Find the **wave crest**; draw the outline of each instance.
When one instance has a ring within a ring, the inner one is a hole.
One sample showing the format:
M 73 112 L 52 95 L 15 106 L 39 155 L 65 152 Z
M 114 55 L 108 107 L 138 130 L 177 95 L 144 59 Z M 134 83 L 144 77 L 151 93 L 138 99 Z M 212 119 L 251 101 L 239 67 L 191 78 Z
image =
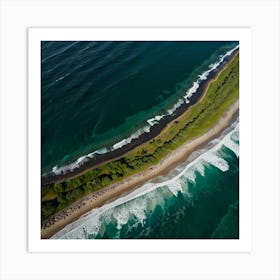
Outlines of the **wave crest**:
M 57 175 L 62 175 L 68 172 L 72 172 L 74 169 L 78 168 L 85 163 L 91 158 L 92 158 L 97 154 L 103 154 L 120 148 L 131 143 L 133 139 L 137 139 L 142 134 L 150 132 L 151 127 L 158 123 L 162 118 L 168 115 L 172 115 L 176 110 L 178 108 L 184 103 L 190 103 L 190 99 L 197 91 L 202 81 L 207 79 L 210 73 L 214 71 L 216 68 L 222 64 L 226 57 L 230 56 L 235 50 L 239 48 L 239 45 L 235 46 L 235 47 L 224 54 L 219 56 L 218 61 L 209 65 L 209 69 L 203 72 L 198 78 L 186 92 L 184 96 L 177 101 L 173 106 L 173 107 L 169 109 L 165 115 L 158 115 L 154 117 L 149 119 L 146 121 L 148 124 L 142 128 L 138 130 L 127 138 L 124 139 L 116 143 L 110 147 L 105 147 L 97 150 L 86 155 L 81 156 L 75 161 L 71 163 L 60 167 L 56 166 L 52 167 L 52 172 Z M 42 175 L 44 176 L 49 174 L 47 173 Z
M 92 210 L 73 223 L 68 225 L 52 237 L 54 239 L 83 239 L 94 238 L 98 235 L 102 235 L 105 226 L 109 224 L 114 225 L 119 235 L 121 229 L 131 221 L 129 227 L 132 228 L 140 224 L 143 226 L 146 222 L 148 213 L 154 211 L 159 205 L 163 210 L 166 199 L 167 200 L 172 196 L 178 196 L 179 192 L 191 199 L 193 194 L 189 192 L 189 184 L 195 185 L 198 176 L 204 176 L 206 167 L 211 165 L 217 168 L 221 172 L 226 172 L 229 168 L 229 163 L 222 156 L 222 148 L 226 147 L 236 153 L 236 147 L 233 143 L 238 146 L 239 132 L 237 123 L 234 129 L 224 136 L 219 142 L 213 141 L 215 144 L 212 148 L 204 152 L 194 160 L 185 166 L 183 170 L 180 169 L 180 173 L 167 180 L 163 177 L 163 181 L 159 183 L 148 182 L 130 193 L 98 208 Z

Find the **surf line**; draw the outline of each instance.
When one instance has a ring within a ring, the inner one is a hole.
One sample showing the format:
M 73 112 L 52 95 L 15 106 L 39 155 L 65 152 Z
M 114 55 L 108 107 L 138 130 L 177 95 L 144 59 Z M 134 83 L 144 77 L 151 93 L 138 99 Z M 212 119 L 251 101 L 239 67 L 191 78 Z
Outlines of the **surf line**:
M 144 196 L 162 187 L 167 187 L 171 193 L 176 197 L 180 191 L 181 192 L 188 195 L 188 189 L 184 187 L 185 183 L 182 183 L 181 178 L 183 178 L 189 182 L 195 183 L 196 179 L 195 171 L 203 176 L 207 165 L 209 164 L 219 169 L 223 172 L 227 171 L 229 167 L 227 161 L 221 158 L 218 152 L 223 146 L 229 149 L 239 158 L 238 146 L 233 138 L 234 133 L 239 132 L 239 120 L 237 119 L 230 127 L 226 134 L 218 138 L 215 138 L 215 140 L 219 139 L 218 143 L 213 144 L 210 148 L 205 150 L 194 160 L 186 164 L 178 174 L 168 178 L 163 177 L 161 181 L 156 183 L 152 182 L 146 182 L 145 184 L 123 196 L 105 204 L 99 208 L 94 208 L 87 213 L 52 236 L 51 238 L 54 239 L 82 238 L 81 234 L 90 234 L 93 238 L 98 234 L 101 224 L 101 220 L 102 216 L 112 209 L 127 203 L 131 202 L 136 199 Z M 127 219 L 123 220 L 111 215 L 110 220 L 116 218 L 118 223 L 117 225 L 117 229 L 121 229 L 122 225 L 126 224 L 130 216 L 136 216 L 139 223 L 143 224 L 146 217 L 145 214 L 145 209 L 139 209 L 139 211 L 134 211 L 136 207 L 128 208 L 126 215 Z
M 186 160 L 193 152 L 199 149 L 221 134 L 233 121 L 239 109 L 239 98 L 237 98 L 227 111 L 223 115 L 217 122 L 216 124 L 203 134 L 198 136 L 195 138 L 188 141 L 162 159 L 158 164 L 148 169 L 124 179 L 96 192 L 90 194 L 78 200 L 69 206 L 55 214 L 43 222 L 41 229 L 41 238 L 49 238 L 62 229 L 67 225 L 72 223 L 94 208 L 98 208 L 128 192 L 132 191 L 149 180 L 158 176 L 166 174 L 175 167 Z
M 211 67 L 202 73 L 197 80 L 193 83 L 192 87 L 187 90 L 185 95 L 170 109 L 166 115 L 157 116 L 148 120 L 149 126 L 146 126 L 132 135 L 132 136 L 121 141 L 108 148 L 103 148 L 88 154 L 80 157 L 75 161 L 69 164 L 59 167 L 53 167 L 52 171 L 41 176 L 41 182 L 42 186 L 53 183 L 58 183 L 82 174 L 89 170 L 107 162 L 120 158 L 130 151 L 142 144 L 151 140 L 161 133 L 162 130 L 172 121 L 176 119 L 188 110 L 193 105 L 198 102 L 209 82 L 215 78 L 229 61 L 232 59 L 239 50 L 239 44 L 221 56 L 216 63 L 210 65 Z

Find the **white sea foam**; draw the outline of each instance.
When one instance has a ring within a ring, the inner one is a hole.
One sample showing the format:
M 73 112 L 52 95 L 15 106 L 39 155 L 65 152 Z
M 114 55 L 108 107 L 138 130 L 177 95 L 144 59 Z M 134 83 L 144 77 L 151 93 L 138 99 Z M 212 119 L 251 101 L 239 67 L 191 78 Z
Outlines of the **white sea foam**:
M 75 161 L 69 164 L 60 167 L 56 166 L 52 167 L 52 172 L 56 174 L 57 175 L 65 174 L 69 172 L 71 172 L 75 169 L 79 167 L 86 162 L 91 158 L 98 154 L 104 154 L 109 152 L 120 148 L 130 143 L 133 139 L 137 139 L 138 137 L 144 133 L 148 133 L 150 130 L 150 126 L 146 126 L 138 130 L 129 137 L 124 139 L 110 147 L 105 147 L 97 150 L 86 155 L 80 157 Z
M 194 165 L 190 166 L 186 171 L 185 169 L 185 178 L 190 182 L 195 183 L 196 177 L 195 170 L 196 172 L 195 166 Z M 200 163 L 198 162 L 197 162 L 198 164 Z
M 121 148 L 121 147 L 126 145 L 130 143 L 131 143 L 132 139 L 133 138 L 126 138 L 128 139 L 123 139 L 123 140 L 113 145 L 113 149 L 117 149 Z
M 235 146 L 228 145 L 229 141 L 236 143 L 238 139 L 238 122 L 236 127 L 225 135 L 218 143 L 214 146 L 200 155 L 194 160 L 188 164 L 175 176 L 166 180 L 164 176 L 162 182 L 156 183 L 148 182 L 130 193 L 98 208 L 92 210 L 73 223 L 68 225 L 52 237 L 54 239 L 76 239 L 92 237 L 93 239 L 100 232 L 102 223 L 109 224 L 115 224 L 118 231 L 132 219 L 136 223 L 129 227 L 137 226 L 140 222 L 143 226 L 147 218 L 147 212 L 152 211 L 159 205 L 164 209 L 165 200 L 171 195 L 178 196 L 179 192 L 189 197 L 193 196 L 188 190 L 188 183 L 194 184 L 198 175 L 205 176 L 205 169 L 209 164 L 216 167 L 222 172 L 226 172 L 229 167 L 228 162 L 220 156 L 223 145 L 235 150 Z
M 90 153 L 88 156 L 92 158 L 92 156 L 93 158 L 95 154 L 104 154 L 110 151 L 111 150 L 105 147 L 100 149 L 99 149 L 94 152 Z
M 131 213 L 135 216 L 139 223 L 143 226 L 146 219 L 145 208 L 142 204 L 133 203 L 131 209 L 130 208 L 130 213 Z
M 117 209 L 113 212 L 113 216 L 117 221 L 117 229 L 120 230 L 124 224 L 125 225 L 128 222 L 129 218 L 129 212 L 123 207 L 118 207 L 120 208 L 115 208 Z
M 183 99 L 179 99 L 173 106 L 171 109 L 167 110 L 168 114 L 168 115 L 172 115 L 176 110 L 178 108 L 184 103 L 184 100 Z
M 54 166 L 51 171 L 57 175 L 65 174 L 69 172 L 71 172 L 75 169 L 79 167 L 89 160 L 91 158 L 98 154 L 104 154 L 109 152 L 110 150 L 110 148 L 104 147 L 88 154 L 80 157 L 75 161 L 71 163 L 60 167 L 56 166 Z
M 197 172 L 202 176 L 206 175 L 205 174 L 205 166 L 203 158 L 201 161 L 197 162 L 197 163 L 195 167 Z
M 234 135 L 237 135 L 237 133 L 234 133 L 224 141 L 223 145 L 228 148 L 238 157 L 239 157 L 239 146 L 237 142 L 235 141 L 236 137 L 239 137 Z
M 147 125 L 142 128 L 138 130 L 129 137 L 122 140 L 116 143 L 110 147 L 105 147 L 80 157 L 75 161 L 69 164 L 60 167 L 56 166 L 52 167 L 52 172 L 56 174 L 56 175 L 65 174 L 68 172 L 72 172 L 75 169 L 79 167 L 89 160 L 89 158 L 93 158 L 97 154 L 103 154 L 113 150 L 119 149 L 120 148 L 131 143 L 133 139 L 137 139 L 141 135 L 150 131 L 151 127 L 159 122 L 164 116 L 171 115 L 184 103 L 189 103 L 190 101 L 189 99 L 196 93 L 200 85 L 201 81 L 206 80 L 210 73 L 214 70 L 223 62 L 226 57 L 231 55 L 235 50 L 239 48 L 239 44 L 232 49 L 227 52 L 223 55 L 220 55 L 218 61 L 209 65 L 209 69 L 203 72 L 193 84 L 186 92 L 184 96 L 177 101 L 173 106 L 173 107 L 168 110 L 166 115 L 158 115 L 154 117 L 147 120 L 148 125 Z
M 134 139 L 136 139 L 141 135 L 145 133 L 148 133 L 150 130 L 150 126 L 146 126 L 138 130 L 129 137 L 124 139 L 117 143 L 112 146 L 112 150 L 115 150 L 120 148 L 130 143 Z
M 183 97 L 186 99 L 191 98 L 194 93 L 196 92 L 199 87 L 199 81 L 195 81 L 197 82 L 194 82 L 191 88 L 187 90 L 189 91 L 186 92 L 186 95 Z M 206 76 L 205 80 L 207 78 Z M 201 80 L 201 78 L 198 79 Z
M 147 121 L 150 126 L 154 126 L 153 125 L 158 123 L 164 116 L 165 115 L 158 115 L 153 118 L 147 120 Z
M 212 152 L 213 153 L 206 154 L 204 158 L 207 162 L 224 172 L 228 170 L 229 169 L 229 165 L 228 165 L 227 161 L 226 161 L 221 157 Z
M 176 196 L 177 196 L 179 192 L 183 192 L 182 187 L 182 181 L 181 183 L 178 179 L 177 181 L 170 182 L 167 186 L 168 189 Z

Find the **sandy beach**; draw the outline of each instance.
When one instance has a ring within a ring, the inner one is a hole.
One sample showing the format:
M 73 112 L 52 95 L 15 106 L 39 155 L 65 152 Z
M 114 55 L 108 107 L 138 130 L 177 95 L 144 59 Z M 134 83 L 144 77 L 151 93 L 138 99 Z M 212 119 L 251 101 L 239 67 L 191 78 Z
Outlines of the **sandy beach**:
M 203 134 L 185 143 L 177 149 L 169 154 L 156 165 L 144 171 L 124 179 L 101 190 L 93 193 L 77 201 L 44 222 L 41 229 L 41 238 L 49 238 L 68 224 L 71 223 L 92 209 L 99 207 L 127 192 L 131 191 L 145 182 L 155 177 L 166 174 L 175 166 L 185 161 L 190 155 L 194 151 L 202 147 L 208 143 L 214 138 L 218 136 L 229 126 L 239 109 L 239 99 L 237 99 L 213 127 Z
M 83 164 L 76 168 L 63 172 L 62 174 L 58 173 L 58 174 L 51 172 L 41 177 L 42 186 L 53 183 L 57 183 L 74 178 L 87 172 L 92 169 L 109 162 L 121 158 L 134 149 L 149 141 L 153 139 L 169 126 L 174 120 L 176 120 L 186 113 L 188 109 L 199 101 L 205 94 L 210 83 L 218 78 L 220 74 L 234 58 L 239 52 L 238 48 L 230 55 L 224 59 L 224 63 L 217 67 L 214 71 L 210 73 L 207 79 L 201 81 L 199 87 L 196 91 L 194 95 L 190 98 L 189 103 L 184 102 L 175 110 L 173 114 L 166 115 L 156 124 L 151 127 L 149 131 L 142 134 L 136 138 L 132 139 L 131 142 L 117 149 L 107 152 L 103 154 L 95 154 L 95 156 L 86 160 Z

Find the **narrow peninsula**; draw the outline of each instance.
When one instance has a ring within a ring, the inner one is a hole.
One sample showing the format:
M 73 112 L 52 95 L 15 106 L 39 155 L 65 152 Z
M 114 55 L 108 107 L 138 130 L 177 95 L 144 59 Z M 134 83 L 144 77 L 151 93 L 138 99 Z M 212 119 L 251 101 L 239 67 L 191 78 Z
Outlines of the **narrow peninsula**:
M 202 147 L 214 138 L 218 136 L 229 126 L 239 110 L 239 53 L 237 49 L 215 74 L 208 78 L 199 97 L 176 116 L 171 117 L 159 131 L 151 136 L 142 143 L 135 145 L 129 150 L 123 150 L 121 154 L 116 154 L 87 166 L 73 174 L 65 176 L 59 176 L 50 180 L 42 179 L 41 196 L 41 238 L 49 238 L 64 227 L 92 209 L 98 207 L 111 200 L 116 198 L 125 193 L 131 191 L 147 181 L 157 176 L 165 174 L 175 166 L 186 160 L 192 152 Z

